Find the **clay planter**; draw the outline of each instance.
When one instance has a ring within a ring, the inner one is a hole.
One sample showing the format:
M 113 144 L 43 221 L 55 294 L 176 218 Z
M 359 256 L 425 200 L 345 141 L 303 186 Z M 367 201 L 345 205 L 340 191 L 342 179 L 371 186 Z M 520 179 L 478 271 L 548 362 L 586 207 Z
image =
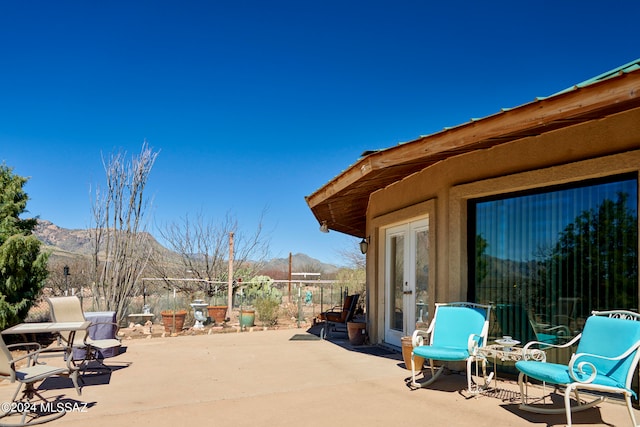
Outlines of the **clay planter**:
M 401 337 L 403 359 L 407 370 L 411 370 L 411 356 L 413 349 L 412 340 L 412 336 Z M 416 372 L 422 370 L 425 359 L 419 356 L 415 356 L 414 360 Z
M 349 340 L 352 345 L 360 345 L 364 344 L 366 337 L 366 323 L 362 322 L 347 322 L 347 329 Z
M 166 332 L 170 333 L 175 331 L 177 333 L 181 332 L 183 328 L 187 311 L 185 310 L 181 310 L 175 311 L 175 326 L 174 323 L 174 310 L 166 310 L 161 312 L 162 319 L 165 331 Z
M 225 322 L 226 314 L 227 310 L 227 306 L 223 306 L 208 306 L 207 308 L 209 317 L 217 324 L 221 324 Z

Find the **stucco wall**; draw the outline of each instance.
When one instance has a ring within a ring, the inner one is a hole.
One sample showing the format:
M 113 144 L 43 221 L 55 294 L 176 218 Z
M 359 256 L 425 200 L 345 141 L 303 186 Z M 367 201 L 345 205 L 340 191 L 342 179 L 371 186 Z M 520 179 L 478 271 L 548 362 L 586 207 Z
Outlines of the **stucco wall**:
M 466 207 L 468 199 L 565 183 L 624 173 L 640 172 L 640 107 L 597 121 L 567 128 L 450 158 L 372 194 L 367 211 L 367 235 L 372 236 L 372 248 L 367 255 L 367 277 L 369 301 L 370 339 L 374 342 L 382 342 L 384 334 L 384 256 L 383 228 L 391 224 L 405 221 L 429 211 L 431 232 L 434 236 L 430 266 L 432 271 L 430 287 L 431 314 L 434 302 L 466 300 L 467 286 L 466 227 L 467 222 Z

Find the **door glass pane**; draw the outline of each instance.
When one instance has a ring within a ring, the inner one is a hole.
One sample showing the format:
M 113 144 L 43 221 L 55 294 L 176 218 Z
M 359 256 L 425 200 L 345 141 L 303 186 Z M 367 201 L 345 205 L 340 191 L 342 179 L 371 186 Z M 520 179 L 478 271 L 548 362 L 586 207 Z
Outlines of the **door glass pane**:
M 415 240 L 416 246 L 415 251 L 416 255 L 415 272 L 415 278 L 416 282 L 415 291 L 416 329 L 424 329 L 427 327 L 428 311 L 428 259 L 429 255 L 428 236 L 428 229 L 423 229 L 415 232 Z
M 394 236 L 391 238 L 390 257 L 390 275 L 391 285 L 390 289 L 391 293 L 389 300 L 391 301 L 390 308 L 390 322 L 391 328 L 402 332 L 404 328 L 403 313 L 403 295 L 404 273 L 404 236 Z

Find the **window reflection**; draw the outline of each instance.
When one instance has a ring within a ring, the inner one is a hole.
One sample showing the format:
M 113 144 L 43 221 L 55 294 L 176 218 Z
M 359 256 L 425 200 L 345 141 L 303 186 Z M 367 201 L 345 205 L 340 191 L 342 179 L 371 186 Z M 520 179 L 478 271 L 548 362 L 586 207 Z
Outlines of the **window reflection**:
M 557 343 L 579 334 L 591 310 L 621 309 L 638 310 L 638 178 L 627 176 L 573 187 L 557 188 L 546 191 L 473 201 L 469 206 L 472 231 L 469 249 L 475 256 L 471 266 L 471 292 L 476 302 L 493 304 L 496 309 L 490 332 L 495 336 L 509 335 L 523 342 L 540 337 Z

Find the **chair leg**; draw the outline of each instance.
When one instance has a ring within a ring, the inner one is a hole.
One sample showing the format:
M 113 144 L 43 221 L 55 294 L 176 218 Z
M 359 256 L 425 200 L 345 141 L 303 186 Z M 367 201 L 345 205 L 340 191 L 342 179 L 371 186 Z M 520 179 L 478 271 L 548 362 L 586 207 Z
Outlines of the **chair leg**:
M 526 411 L 543 414 L 565 414 L 567 419 L 567 425 L 571 427 L 571 413 L 585 410 L 593 407 L 599 404 L 605 400 L 605 397 L 598 397 L 591 401 L 582 403 L 582 402 L 577 389 L 573 384 L 567 385 L 564 394 L 564 407 L 548 407 L 552 405 L 536 406 L 532 406 L 526 403 L 528 399 L 524 389 L 524 384 L 526 380 L 526 376 L 522 371 L 519 375 L 518 380 L 521 396 L 521 403 L 519 408 Z M 572 393 L 577 401 L 576 405 L 571 406 Z
M 474 361 L 476 365 L 476 375 L 478 370 L 477 362 L 478 364 L 477 359 L 471 357 L 467 359 L 467 374 L 468 392 L 472 394 L 476 394 L 479 393 L 479 390 L 474 390 L 472 387 L 472 366 Z
M 18 386 L 15 391 L 11 400 L 11 402 L 17 401 L 16 400 L 16 398 L 24 385 L 24 384 L 25 383 L 19 382 Z
M 411 356 L 412 374 L 412 380 L 411 385 L 415 388 L 422 388 L 427 386 L 431 384 L 437 380 L 444 370 L 444 365 L 440 366 L 437 370 L 434 367 L 434 361 L 429 359 L 431 373 L 431 377 L 426 381 L 419 384 L 416 380 L 416 373 L 414 356 L 413 352 Z
M 468 392 L 475 395 L 483 392 L 490 384 L 494 374 L 492 372 L 490 376 L 487 376 L 486 371 L 486 360 L 484 357 L 472 356 L 467 359 L 467 374 Z M 473 371 L 472 367 L 475 363 L 475 373 L 479 378 L 478 362 L 481 362 L 482 366 L 482 376 L 484 384 L 480 385 L 478 384 L 474 386 L 473 375 Z
M 101 370 L 105 370 L 110 372 L 113 370 L 104 363 L 104 358 L 100 358 L 99 355 L 100 348 L 89 345 L 85 346 L 85 352 L 83 360 L 79 363 L 73 362 L 78 371 L 86 371 L 91 369 L 92 362 L 96 362 L 101 368 Z
M 631 399 L 631 395 L 627 393 L 625 393 L 625 399 L 628 411 L 632 421 L 633 426 L 637 426 L 637 424 L 633 408 Z
M 78 374 L 79 370 L 75 370 L 71 372 L 69 376 L 71 379 L 73 384 L 76 391 L 79 396 L 81 395 L 81 389 L 79 385 Z
M 525 390 L 526 386 L 525 388 L 524 382 L 528 379 L 526 379 L 524 373 L 520 372 L 518 376 L 518 385 L 520 390 L 520 394 L 521 400 L 520 408 L 523 409 L 523 407 L 527 405 L 527 397 L 528 387 L 526 392 Z
M 567 427 L 571 427 L 572 423 L 571 408 L 571 387 L 567 387 L 565 391 L 564 397 L 565 411 L 567 422 Z M 576 389 L 576 393 L 577 395 L 577 391 Z M 579 399 L 578 402 L 579 404 Z
M 411 356 L 411 360 L 412 376 L 412 381 L 411 383 L 413 387 L 415 387 L 419 388 L 419 385 L 416 381 L 415 362 L 414 358 L 414 354 L 412 352 Z
M 36 407 L 28 404 L 27 403 L 36 395 L 43 403 L 50 402 L 37 391 L 33 383 L 23 383 L 21 380 L 11 400 L 11 404 L 20 402 L 24 403 L 15 407 L 11 406 L 8 411 L 0 412 L 0 427 L 17 427 L 33 425 L 44 423 L 60 418 L 66 413 L 63 411 L 56 411 L 44 413 L 37 410 L 32 410 Z M 22 400 L 15 400 L 24 386 Z
M 565 412 L 567 420 L 567 426 L 570 427 L 572 424 L 572 413 L 585 410 L 590 408 L 604 401 L 604 397 L 597 398 L 592 401 L 584 403 L 581 403 L 581 399 L 577 388 L 572 385 L 568 385 L 566 389 L 564 395 Z M 571 407 L 571 395 L 573 391 L 577 404 L 577 406 Z

